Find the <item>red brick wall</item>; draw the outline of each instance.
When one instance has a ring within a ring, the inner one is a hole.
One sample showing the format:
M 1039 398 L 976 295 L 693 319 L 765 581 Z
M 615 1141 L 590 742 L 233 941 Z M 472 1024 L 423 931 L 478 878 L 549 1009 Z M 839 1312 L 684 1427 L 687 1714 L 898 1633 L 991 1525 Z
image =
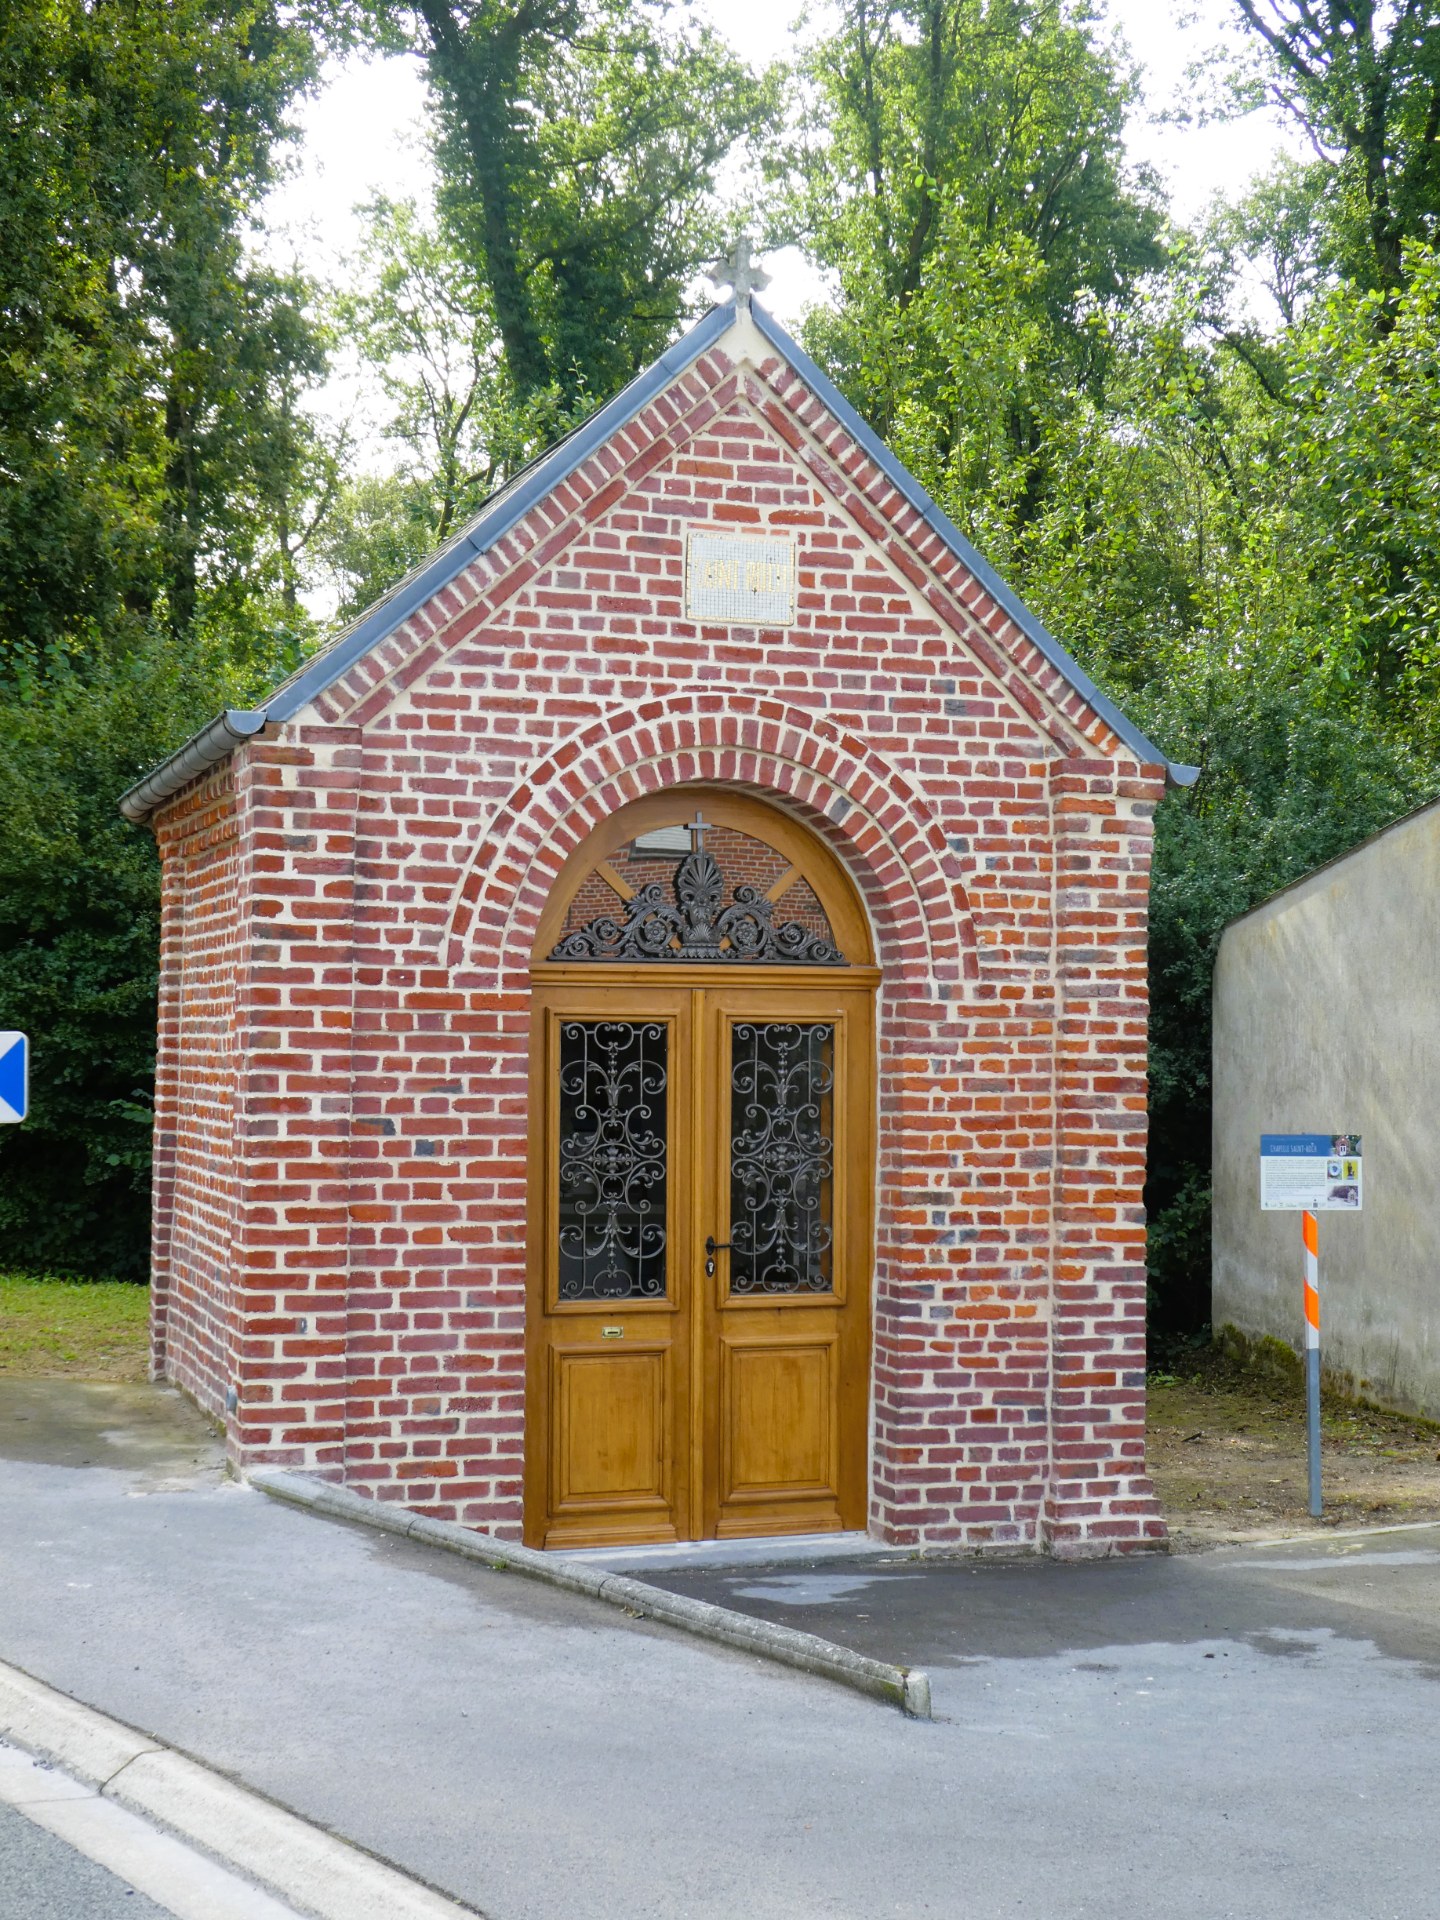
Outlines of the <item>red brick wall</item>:
M 235 1245 L 237 1456 L 302 1464 L 430 1512 L 517 1534 L 523 1453 L 526 1060 L 530 950 L 553 877 L 591 828 L 631 798 L 692 781 L 732 783 L 771 799 L 824 836 L 853 876 L 871 916 L 881 967 L 872 1522 L 898 1543 L 1105 1550 L 1162 1535 L 1143 1470 L 1144 917 L 1152 816 L 1162 769 L 1141 768 L 768 348 L 737 369 L 722 342 L 303 716 L 237 758 L 243 929 L 235 995 L 238 1048 Z M 697 523 L 793 532 L 800 543 L 799 619 L 788 632 L 696 627 L 682 618 L 683 536 Z M 181 795 L 160 825 L 173 836 L 195 803 Z
M 220 1417 L 233 1372 L 238 1319 L 233 1287 L 232 1250 L 237 1192 L 234 1117 L 236 1066 L 235 1004 L 240 968 L 237 823 L 230 770 L 223 767 L 171 809 L 159 831 L 163 868 L 161 981 L 156 1094 L 151 1334 L 153 1370 L 188 1390 L 206 1411 Z

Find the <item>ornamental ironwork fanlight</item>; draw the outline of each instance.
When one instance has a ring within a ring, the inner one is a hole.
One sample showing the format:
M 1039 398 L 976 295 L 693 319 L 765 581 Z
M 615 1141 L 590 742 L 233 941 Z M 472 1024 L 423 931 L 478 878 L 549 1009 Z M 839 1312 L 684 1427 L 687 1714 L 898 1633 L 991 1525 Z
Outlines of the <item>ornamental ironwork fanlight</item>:
M 662 882 L 649 882 L 627 903 L 623 918 L 603 914 L 564 936 L 549 955 L 551 961 L 590 961 L 723 964 L 730 963 L 845 965 L 844 957 L 832 943 L 794 920 L 774 923 L 775 903 L 753 884 L 735 886 L 731 904 L 724 905 L 725 881 L 718 859 L 703 846 L 709 824 L 699 813 L 688 825 L 693 849 L 680 863 L 673 884 L 673 901 Z

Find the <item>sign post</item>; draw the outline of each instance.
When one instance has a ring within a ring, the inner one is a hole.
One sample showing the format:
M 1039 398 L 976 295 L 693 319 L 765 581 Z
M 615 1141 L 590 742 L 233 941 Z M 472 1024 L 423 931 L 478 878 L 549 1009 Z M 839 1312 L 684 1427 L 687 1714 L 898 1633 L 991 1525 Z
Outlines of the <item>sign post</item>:
M 1314 1212 L 1304 1209 L 1302 1216 L 1305 1269 L 1304 1287 L 1309 1511 L 1312 1517 L 1320 1517 L 1322 1510 L 1320 1434 L 1320 1301 L 1318 1281 L 1318 1223 Z
M 1320 1435 L 1320 1305 L 1318 1263 L 1318 1211 L 1359 1211 L 1362 1204 L 1361 1138 L 1359 1134 L 1261 1135 L 1261 1210 L 1301 1211 L 1304 1254 L 1304 1339 L 1306 1382 L 1309 1513 L 1315 1518 L 1322 1514 Z

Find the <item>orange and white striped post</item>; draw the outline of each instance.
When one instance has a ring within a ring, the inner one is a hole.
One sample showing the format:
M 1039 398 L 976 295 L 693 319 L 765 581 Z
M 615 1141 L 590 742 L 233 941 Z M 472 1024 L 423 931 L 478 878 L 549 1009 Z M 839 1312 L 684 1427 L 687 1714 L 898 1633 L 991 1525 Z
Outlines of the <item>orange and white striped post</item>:
M 1320 1305 L 1318 1263 L 1318 1223 L 1314 1212 L 1305 1209 L 1302 1214 L 1305 1269 L 1304 1292 L 1309 1490 L 1309 1511 L 1312 1517 L 1320 1517 L 1322 1510 L 1320 1432 Z

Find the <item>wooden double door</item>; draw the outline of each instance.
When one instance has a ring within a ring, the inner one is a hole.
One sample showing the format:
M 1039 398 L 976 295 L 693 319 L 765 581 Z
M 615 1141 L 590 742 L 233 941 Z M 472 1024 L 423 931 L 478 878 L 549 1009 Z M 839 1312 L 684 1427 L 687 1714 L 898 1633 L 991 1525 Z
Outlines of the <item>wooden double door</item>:
M 527 1431 L 527 1538 L 536 1546 L 573 1547 L 863 1528 L 866 1509 L 873 1169 L 873 1001 L 870 983 L 795 978 L 780 968 L 694 970 L 680 982 L 668 966 L 662 978 L 623 985 L 596 978 L 536 987 L 532 1067 L 531 1270 Z

